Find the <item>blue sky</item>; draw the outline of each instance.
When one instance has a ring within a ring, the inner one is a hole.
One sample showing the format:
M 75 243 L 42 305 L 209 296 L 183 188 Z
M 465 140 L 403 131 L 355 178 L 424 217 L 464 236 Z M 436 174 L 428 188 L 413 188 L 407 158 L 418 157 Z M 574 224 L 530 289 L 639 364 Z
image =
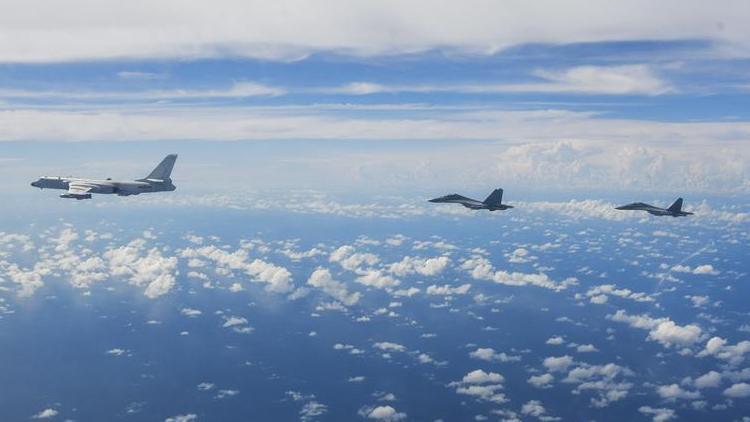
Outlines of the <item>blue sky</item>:
M 322 8 L 292 1 L 271 4 L 226 1 L 211 7 L 201 4 L 121 7 L 118 3 L 62 7 L 56 5 L 8 4 L 1 21 L 5 38 L 16 42 L 0 44 L 0 147 L 0 159 L 10 163 L 7 172 L 17 173 L 20 165 L 50 164 L 21 161 L 9 143 L 50 142 L 53 149 L 65 148 L 59 142 L 206 142 L 206 150 L 218 146 L 212 141 L 279 142 L 272 148 L 296 161 L 306 158 L 284 140 L 310 142 L 310 150 L 320 141 L 355 141 L 367 144 L 388 141 L 374 158 L 371 166 L 406 179 L 415 167 L 449 168 L 456 180 L 472 179 L 469 169 L 494 169 L 474 178 L 479 186 L 506 180 L 557 189 L 561 181 L 576 189 L 633 189 L 741 194 L 748 191 L 750 80 L 750 36 L 745 25 L 748 12 L 741 2 L 720 2 L 710 7 L 700 2 L 567 3 L 547 2 L 534 7 L 479 1 L 473 4 L 376 2 L 355 5 L 334 1 Z M 352 178 L 351 156 L 328 153 L 347 180 Z M 452 142 L 462 148 L 462 153 L 439 154 L 426 141 Z M 317 180 L 314 171 L 299 180 Z M 70 171 L 90 164 L 81 160 Z M 229 172 L 216 180 L 231 180 Z

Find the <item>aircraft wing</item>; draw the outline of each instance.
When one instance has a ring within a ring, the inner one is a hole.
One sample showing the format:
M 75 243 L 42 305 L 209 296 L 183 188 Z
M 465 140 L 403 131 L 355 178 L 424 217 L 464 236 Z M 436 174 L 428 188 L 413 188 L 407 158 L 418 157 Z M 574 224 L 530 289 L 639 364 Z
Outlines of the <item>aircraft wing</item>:
M 89 184 L 79 183 L 71 182 L 73 183 L 69 183 L 67 193 L 59 195 L 64 198 L 85 199 L 91 199 L 91 192 L 95 186 Z

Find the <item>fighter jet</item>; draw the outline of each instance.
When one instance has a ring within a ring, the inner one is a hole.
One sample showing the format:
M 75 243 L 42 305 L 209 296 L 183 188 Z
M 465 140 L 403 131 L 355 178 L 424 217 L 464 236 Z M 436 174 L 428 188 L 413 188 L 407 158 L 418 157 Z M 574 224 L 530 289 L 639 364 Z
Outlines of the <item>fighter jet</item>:
M 145 178 L 132 181 L 114 181 L 110 178 L 103 180 L 88 179 L 69 177 L 54 177 L 44 176 L 31 183 L 31 186 L 43 189 L 57 189 L 68 190 L 59 196 L 62 198 L 67 198 L 79 200 L 90 199 L 93 193 L 102 194 L 114 194 L 121 196 L 137 195 L 141 193 L 172 191 L 176 189 L 170 177 L 174 165 L 177 158 L 177 154 L 171 154 L 166 156 L 156 168 Z
M 652 215 L 661 216 L 666 216 L 679 217 L 693 215 L 693 213 L 682 211 L 683 198 L 678 198 L 671 206 L 665 209 L 640 202 L 633 203 L 614 208 L 620 210 L 632 210 L 645 211 Z
M 438 203 L 458 203 L 469 209 L 476 210 L 485 209 L 490 211 L 505 210 L 514 207 L 502 203 L 503 189 L 496 189 L 483 201 L 479 201 L 474 199 L 468 198 L 458 194 L 452 194 L 429 200 L 429 202 Z

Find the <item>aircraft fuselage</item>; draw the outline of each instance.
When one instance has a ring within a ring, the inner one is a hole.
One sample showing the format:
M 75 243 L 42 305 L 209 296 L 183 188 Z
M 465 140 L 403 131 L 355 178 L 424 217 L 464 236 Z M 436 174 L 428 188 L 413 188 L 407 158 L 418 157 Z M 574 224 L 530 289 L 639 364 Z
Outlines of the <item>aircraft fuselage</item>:
M 83 185 L 90 187 L 89 193 L 104 194 L 114 194 L 121 196 L 137 195 L 143 193 L 165 191 L 172 191 L 176 189 L 174 185 L 170 182 L 165 182 L 157 181 L 153 182 L 141 181 L 120 181 L 106 180 L 88 179 L 68 177 L 53 177 L 45 176 L 31 183 L 31 186 L 43 189 L 53 189 L 68 190 L 71 183 Z

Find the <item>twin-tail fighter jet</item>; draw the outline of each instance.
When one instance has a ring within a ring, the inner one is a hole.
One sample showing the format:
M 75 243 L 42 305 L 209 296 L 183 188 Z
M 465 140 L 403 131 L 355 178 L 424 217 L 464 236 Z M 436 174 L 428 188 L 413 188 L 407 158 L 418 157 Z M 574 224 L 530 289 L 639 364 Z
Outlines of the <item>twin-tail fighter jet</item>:
M 479 201 L 474 199 L 468 198 L 458 194 L 452 194 L 429 200 L 429 202 L 438 203 L 455 203 L 460 204 L 467 208 L 474 210 L 481 210 L 483 209 L 491 211 L 502 210 L 506 210 L 514 207 L 502 203 L 503 189 L 496 189 L 483 201 Z
M 667 208 L 662 208 L 640 202 L 633 203 L 617 207 L 614 209 L 621 210 L 628 210 L 645 211 L 656 216 L 663 216 L 682 217 L 694 214 L 691 212 L 682 211 L 683 198 L 678 198 L 672 205 Z
M 67 177 L 54 177 L 44 176 L 31 183 L 31 186 L 43 189 L 58 189 L 68 191 L 60 195 L 61 198 L 67 198 L 79 200 L 90 199 L 93 194 L 114 194 L 121 196 L 137 195 L 143 193 L 172 191 L 176 189 L 170 177 L 177 158 L 177 154 L 171 154 L 166 156 L 156 168 L 145 178 L 132 181 L 114 181 L 109 178 L 104 180 Z

